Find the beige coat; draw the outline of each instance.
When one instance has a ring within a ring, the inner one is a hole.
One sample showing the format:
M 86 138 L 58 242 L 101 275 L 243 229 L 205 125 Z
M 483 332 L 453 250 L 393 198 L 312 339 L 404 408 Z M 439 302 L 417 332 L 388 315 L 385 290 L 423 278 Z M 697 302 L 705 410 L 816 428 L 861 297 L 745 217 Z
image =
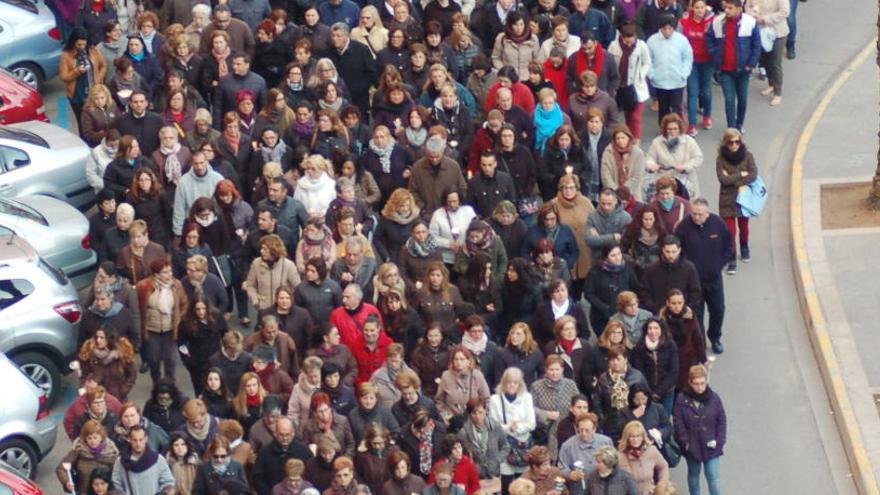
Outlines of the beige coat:
M 654 493 L 655 482 L 655 478 L 660 481 L 669 479 L 669 467 L 667 462 L 655 446 L 650 445 L 642 454 L 639 458 L 620 452 L 618 453 L 619 463 L 619 467 L 632 475 L 637 483 L 640 495 L 650 495 Z
M 258 257 L 253 261 L 243 286 L 247 293 L 252 304 L 258 311 L 270 307 L 274 302 L 276 288 L 286 284 L 291 290 L 296 288 L 301 281 L 295 265 L 291 260 L 284 258 L 277 261 L 271 268 L 262 258 Z
M 374 58 L 379 52 L 387 46 L 389 35 L 388 29 L 374 25 L 373 29 L 369 31 L 362 27 L 358 26 L 352 29 L 350 35 L 351 40 L 361 42 L 369 48 Z
M 478 397 L 484 401 L 490 397 L 490 390 L 482 372 L 477 368 L 460 373 L 450 370 L 444 371 L 440 379 L 435 399 L 436 406 L 444 417 L 448 417 L 465 413 L 465 406 L 471 398 Z
M 294 423 L 297 430 L 299 430 L 309 417 L 311 398 L 314 392 L 318 391 L 320 387 L 312 387 L 308 382 L 304 373 L 300 373 L 296 385 L 294 386 L 288 402 L 288 410 L 287 415 Z
M 745 7 L 746 12 L 756 18 L 760 27 L 769 26 L 775 29 L 777 38 L 782 38 L 788 35 L 790 32 L 787 20 L 790 13 L 790 4 L 788 0 L 747 0 Z
M 678 137 L 680 141 L 674 152 L 671 152 L 665 143 L 665 139 L 662 135 L 655 137 L 648 149 L 645 159 L 646 170 L 643 186 L 646 191 L 653 186 L 654 182 L 662 175 L 675 177 L 685 184 L 691 198 L 697 198 L 700 194 L 697 169 L 703 162 L 703 154 L 697 142 L 690 136 L 683 134 Z M 656 165 L 660 168 L 655 172 L 649 172 L 648 168 Z M 677 171 L 676 164 L 684 167 L 683 171 Z
M 614 156 L 613 144 L 606 147 L 601 158 L 601 180 L 603 186 L 615 190 L 623 185 L 627 186 L 638 201 L 644 201 L 643 188 L 643 182 L 645 174 L 645 166 L 646 162 L 645 155 L 639 147 L 634 144 L 631 152 L 628 156 L 626 162 L 629 168 L 629 176 L 625 184 L 619 184 L 616 163 Z
M 521 81 L 528 81 L 528 64 L 533 60 L 537 60 L 540 49 L 540 45 L 537 36 L 533 34 L 528 40 L 521 43 L 514 43 L 506 34 L 502 32 L 496 38 L 491 57 L 494 68 L 496 72 L 504 66 L 509 65 L 515 68 Z
M 551 201 L 558 206 L 560 224 L 561 223 L 568 226 L 573 230 L 579 251 L 579 255 L 572 274 L 572 279 L 585 279 L 592 265 L 591 254 L 592 250 L 587 244 L 585 239 L 587 234 L 586 219 L 595 209 L 590 200 L 578 192 L 578 194 L 573 201 L 567 201 L 559 194 Z

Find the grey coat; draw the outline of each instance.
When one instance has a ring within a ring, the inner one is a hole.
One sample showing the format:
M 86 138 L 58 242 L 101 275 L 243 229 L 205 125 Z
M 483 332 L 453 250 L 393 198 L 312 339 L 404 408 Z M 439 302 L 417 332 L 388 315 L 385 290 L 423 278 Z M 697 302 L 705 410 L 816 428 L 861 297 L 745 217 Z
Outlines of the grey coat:
M 506 458 L 510 450 L 510 446 L 500 426 L 487 416 L 486 421 L 486 436 L 478 435 L 475 425 L 469 419 L 458 433 L 458 437 L 466 451 L 478 468 L 480 479 L 488 479 L 500 476 L 500 468 L 501 460 Z
M 160 491 L 165 487 L 175 487 L 175 481 L 172 473 L 164 457 L 159 455 L 152 466 L 140 472 L 128 471 L 123 467 L 119 457 L 115 462 L 113 467 L 112 476 L 113 487 L 127 495 L 152 495 Z
M 631 216 L 623 209 L 622 205 L 618 204 L 617 208 L 610 213 L 606 213 L 598 208 L 588 216 L 587 223 L 587 232 L 585 236 L 585 240 L 592 250 L 593 260 L 601 258 L 602 247 L 615 243 L 613 234 L 617 233 L 622 235 L 625 226 L 631 222 Z M 595 228 L 596 234 L 591 230 Z

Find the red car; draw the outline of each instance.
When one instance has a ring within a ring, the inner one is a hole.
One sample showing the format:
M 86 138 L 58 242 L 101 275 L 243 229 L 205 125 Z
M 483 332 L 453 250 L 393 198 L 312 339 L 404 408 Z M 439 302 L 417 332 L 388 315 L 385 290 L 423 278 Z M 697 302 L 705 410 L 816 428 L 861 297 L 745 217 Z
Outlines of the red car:
M 16 495 L 43 495 L 43 491 L 33 482 L 19 475 L 18 472 L 3 462 L 0 462 L 0 493 Z
M 37 90 L 19 80 L 11 73 L 0 67 L 0 124 L 8 124 L 33 120 L 49 121 L 42 98 Z

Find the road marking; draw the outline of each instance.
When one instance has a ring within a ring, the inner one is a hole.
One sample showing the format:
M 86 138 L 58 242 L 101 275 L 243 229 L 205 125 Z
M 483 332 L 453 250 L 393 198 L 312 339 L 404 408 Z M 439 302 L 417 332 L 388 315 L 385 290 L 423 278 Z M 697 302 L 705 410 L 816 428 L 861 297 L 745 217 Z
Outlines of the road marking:
M 803 190 L 803 161 L 809 144 L 817 126 L 833 99 L 855 71 L 876 49 L 877 38 L 873 38 L 839 75 L 824 95 L 804 127 L 797 144 L 792 165 L 790 192 L 790 207 L 792 238 L 792 250 L 795 258 L 796 280 L 805 313 L 805 321 L 820 365 L 824 366 L 823 373 L 826 387 L 831 398 L 837 425 L 844 442 L 857 491 L 867 495 L 880 495 L 880 490 L 862 438 L 862 433 L 849 398 L 838 360 L 829 335 L 825 318 L 818 296 L 806 247 L 802 194 Z
M 59 96 L 56 100 L 57 114 L 57 121 L 53 123 L 65 129 L 65 130 L 69 130 L 70 127 L 68 111 L 68 101 L 66 97 Z

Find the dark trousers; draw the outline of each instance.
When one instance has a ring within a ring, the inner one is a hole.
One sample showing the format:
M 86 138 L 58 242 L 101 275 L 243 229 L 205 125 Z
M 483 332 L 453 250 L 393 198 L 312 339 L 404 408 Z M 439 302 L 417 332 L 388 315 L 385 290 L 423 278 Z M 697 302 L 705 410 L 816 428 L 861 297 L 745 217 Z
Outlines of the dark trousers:
M 682 109 L 683 111 L 683 100 L 684 88 L 672 89 L 665 89 L 655 88 L 658 105 L 658 123 L 666 115 L 670 113 L 676 113 L 683 118 Z
M 175 369 L 176 365 L 175 354 L 177 351 L 175 342 L 173 336 L 173 332 L 169 331 L 164 333 L 148 332 L 148 337 L 143 344 L 146 348 L 151 378 L 155 384 L 162 377 L 161 370 L 162 365 L 164 362 L 164 378 L 173 383 L 175 379 Z
M 719 75 L 719 81 L 722 87 L 724 97 L 727 126 L 742 130 L 746 113 L 748 98 L 748 91 L 750 76 L 750 71 L 743 70 L 741 71 L 721 71 Z
M 761 66 L 765 68 L 769 85 L 773 87 L 775 96 L 782 96 L 782 91 L 783 77 L 782 60 L 784 47 L 787 39 L 784 37 L 775 39 L 772 51 L 768 52 L 761 51 L 760 62 Z
M 786 41 L 786 49 L 790 51 L 795 49 L 797 30 L 797 11 L 799 0 L 790 0 L 790 13 L 787 19 L 789 30 L 790 31 Z
M 725 311 L 725 306 L 723 282 L 723 276 L 719 275 L 716 279 L 708 281 L 701 281 L 702 296 L 703 302 L 695 310 L 697 319 L 706 331 L 708 339 L 712 341 L 720 340 L 722 333 L 722 328 Z M 704 314 L 708 309 L 709 317 L 709 321 L 708 328 L 704 323 Z

